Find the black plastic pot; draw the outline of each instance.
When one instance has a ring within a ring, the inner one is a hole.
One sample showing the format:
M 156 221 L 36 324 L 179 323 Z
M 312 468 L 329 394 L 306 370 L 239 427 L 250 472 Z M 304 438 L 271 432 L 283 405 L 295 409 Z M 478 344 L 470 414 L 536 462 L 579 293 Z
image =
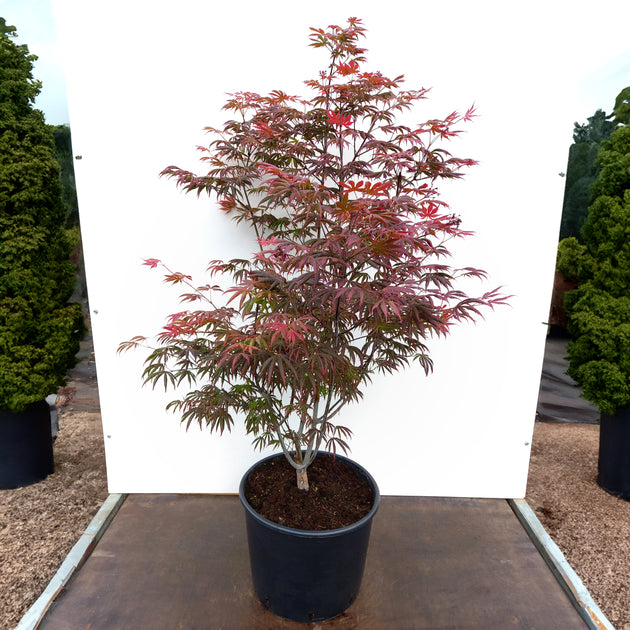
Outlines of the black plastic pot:
M 615 415 L 611 416 L 602 413 L 600 423 L 598 477 L 597 481 L 600 486 L 610 493 L 626 500 L 630 500 L 630 408 L 626 407 L 618 411 Z
M 43 400 L 27 407 L 23 412 L 15 413 L 0 409 L 0 488 L 9 489 L 31 484 L 40 481 L 54 471 L 52 438 L 51 431 L 50 408 L 47 402 Z
M 310 531 L 285 527 L 263 518 L 249 505 L 244 495 L 244 487 L 248 477 L 263 461 L 284 456 L 280 454 L 263 459 L 248 470 L 241 481 L 239 492 L 240 499 L 245 509 L 251 568 L 255 592 L 263 605 L 276 614 L 290 620 L 302 622 L 322 621 L 338 616 L 352 604 L 358 594 L 362 578 L 368 546 L 372 520 L 380 504 L 380 495 L 377 484 L 369 473 L 355 462 L 339 455 L 335 456 L 350 465 L 372 488 L 374 496 L 374 505 L 365 517 L 350 526 L 334 530 Z

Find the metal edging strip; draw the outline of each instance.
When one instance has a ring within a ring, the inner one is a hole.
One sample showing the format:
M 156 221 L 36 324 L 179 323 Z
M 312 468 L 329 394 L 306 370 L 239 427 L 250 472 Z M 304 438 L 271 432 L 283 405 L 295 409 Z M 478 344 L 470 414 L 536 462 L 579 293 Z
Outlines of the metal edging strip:
M 559 548 L 546 531 L 532 509 L 524 499 L 508 499 L 508 502 L 519 520 L 574 606 L 591 630 L 615 630 L 614 628 L 594 601 L 579 577 L 572 568 Z
M 101 507 L 77 542 L 73 547 L 43 592 L 22 618 L 14 630 L 34 630 L 38 627 L 55 598 L 91 553 L 128 495 L 124 494 L 110 494 L 103 503 Z

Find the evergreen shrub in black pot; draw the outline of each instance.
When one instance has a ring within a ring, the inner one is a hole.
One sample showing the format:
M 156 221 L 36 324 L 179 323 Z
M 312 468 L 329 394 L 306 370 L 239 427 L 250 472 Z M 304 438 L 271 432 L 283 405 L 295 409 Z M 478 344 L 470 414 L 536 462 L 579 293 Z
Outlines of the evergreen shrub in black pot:
M 569 346 L 570 367 L 568 372 L 582 388 L 584 396 L 600 408 L 600 431 L 598 469 L 598 484 L 612 494 L 630 501 L 630 297 L 614 297 L 588 283 L 568 295 L 569 313 L 569 331 L 572 336 Z
M 602 142 L 598 157 L 601 172 L 592 187 L 592 199 L 580 239 L 571 238 L 560 241 L 558 267 L 565 277 L 578 282 L 578 287 L 566 294 L 565 303 L 568 319 L 567 329 L 571 337 L 568 348 L 569 373 L 582 388 L 584 397 L 597 405 L 601 412 L 598 475 L 598 483 L 609 492 L 630 501 L 630 121 L 628 113 L 628 97 L 630 93 L 627 87 L 617 98 L 614 111 L 617 127 L 606 141 Z
M 43 114 L 32 106 L 41 86 L 32 76 L 33 57 L 25 45 L 14 44 L 15 29 L 0 18 L 0 488 L 15 487 L 40 480 L 53 471 L 53 462 L 49 407 L 45 399 L 63 384 L 68 368 L 73 365 L 82 331 L 82 317 L 80 305 L 68 303 L 74 287 L 75 272 L 70 260 L 70 243 L 65 231 L 66 212 L 62 203 L 59 167 L 54 158 L 55 147 L 51 128 L 45 124 Z

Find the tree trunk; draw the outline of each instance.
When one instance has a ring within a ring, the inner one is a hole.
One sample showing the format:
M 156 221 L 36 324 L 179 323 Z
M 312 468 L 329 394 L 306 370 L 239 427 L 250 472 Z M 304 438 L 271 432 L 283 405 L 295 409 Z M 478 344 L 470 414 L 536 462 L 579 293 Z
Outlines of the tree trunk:
M 307 469 L 296 470 L 297 480 L 297 485 L 300 490 L 309 491 L 309 485 L 307 473 Z

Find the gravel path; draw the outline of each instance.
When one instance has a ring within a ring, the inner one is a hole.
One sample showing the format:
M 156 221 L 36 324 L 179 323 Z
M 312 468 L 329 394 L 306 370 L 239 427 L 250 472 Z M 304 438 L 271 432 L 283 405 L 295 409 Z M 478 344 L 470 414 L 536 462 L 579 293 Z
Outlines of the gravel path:
M 0 628 L 7 630 L 14 627 L 26 611 L 37 599 L 92 519 L 108 495 L 107 490 L 104 452 L 100 414 L 83 412 L 61 412 L 59 435 L 55 443 L 55 472 L 39 483 L 12 490 L 0 490 Z
M 545 528 L 564 554 L 606 616 L 617 630 L 630 630 L 630 582 L 627 577 L 630 567 L 630 503 L 610 495 L 596 484 L 599 427 L 595 425 L 566 423 L 559 424 L 538 422 L 535 427 L 528 481 L 527 501 Z

